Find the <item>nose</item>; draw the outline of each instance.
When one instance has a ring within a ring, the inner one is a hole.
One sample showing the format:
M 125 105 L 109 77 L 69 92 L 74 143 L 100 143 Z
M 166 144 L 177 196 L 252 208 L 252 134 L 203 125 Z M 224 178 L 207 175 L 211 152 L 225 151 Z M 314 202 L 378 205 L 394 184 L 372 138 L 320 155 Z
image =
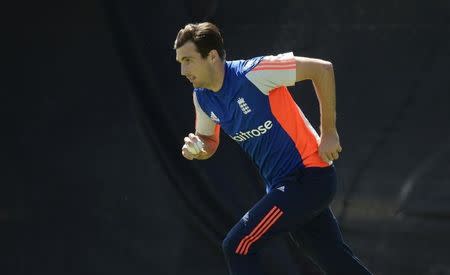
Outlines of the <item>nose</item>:
M 186 74 L 185 66 L 183 65 L 181 65 L 181 75 L 183 76 L 187 75 Z

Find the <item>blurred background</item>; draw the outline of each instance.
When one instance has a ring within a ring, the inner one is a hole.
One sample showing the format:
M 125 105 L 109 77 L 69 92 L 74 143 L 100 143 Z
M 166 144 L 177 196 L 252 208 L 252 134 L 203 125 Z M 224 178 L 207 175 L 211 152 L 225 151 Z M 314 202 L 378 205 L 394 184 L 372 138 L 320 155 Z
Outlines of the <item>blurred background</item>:
M 2 111 L 2 172 L 0 178 L 0 274 L 212 274 L 227 275 L 220 245 L 228 230 L 264 193 L 263 185 L 253 164 L 232 140 L 222 133 L 220 148 L 210 161 L 186 161 L 180 153 L 184 135 L 194 130 L 192 88 L 182 76 L 172 48 L 177 31 L 189 22 L 212 21 L 221 28 L 229 60 L 293 51 L 297 55 L 326 59 L 334 63 L 337 89 L 337 123 L 344 151 L 336 163 L 339 179 L 338 193 L 332 207 L 341 224 L 345 239 L 374 274 L 442 275 L 450 273 L 450 39 L 450 2 L 446 0 L 315 1 L 291 0 L 263 1 L 208 0 L 160 1 L 12 1 L 2 4 L 2 80 L 0 84 Z M 317 268 L 286 236 L 281 236 L 262 251 L 266 274 L 320 274 Z M 319 125 L 318 105 L 311 82 L 305 81 L 289 90 L 317 130 Z

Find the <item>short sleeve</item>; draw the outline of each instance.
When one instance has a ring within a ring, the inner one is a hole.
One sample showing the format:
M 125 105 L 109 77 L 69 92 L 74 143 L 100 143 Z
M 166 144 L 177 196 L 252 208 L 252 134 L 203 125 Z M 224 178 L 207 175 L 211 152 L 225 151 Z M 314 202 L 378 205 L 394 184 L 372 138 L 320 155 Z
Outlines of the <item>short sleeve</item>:
M 267 56 L 263 57 L 258 64 L 246 73 L 246 77 L 260 90 L 265 94 L 269 94 L 270 91 L 281 86 L 291 86 L 295 85 L 296 79 L 296 62 L 294 56 L 292 52 L 288 52 L 283 54 Z
M 202 135 L 209 136 L 214 135 L 215 131 L 215 127 L 216 125 L 214 121 L 204 112 L 198 102 L 197 97 L 195 92 L 193 92 L 193 101 L 195 109 L 196 117 L 195 122 L 195 126 L 196 132 Z

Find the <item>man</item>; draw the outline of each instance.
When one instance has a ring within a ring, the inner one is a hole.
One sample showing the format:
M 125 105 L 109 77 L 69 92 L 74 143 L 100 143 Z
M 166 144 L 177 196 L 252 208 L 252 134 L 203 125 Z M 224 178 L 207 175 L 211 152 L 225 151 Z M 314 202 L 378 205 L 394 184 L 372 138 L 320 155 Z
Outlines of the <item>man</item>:
M 338 159 L 341 148 L 335 122 L 335 84 L 332 63 L 322 60 L 295 56 L 291 53 L 258 57 L 247 60 L 226 61 L 223 41 L 219 29 L 211 23 L 206 22 L 198 24 L 189 24 L 180 30 L 175 41 L 176 59 L 181 65 L 181 73 L 194 85 L 193 100 L 196 112 L 195 134 L 191 133 L 185 138 L 181 154 L 188 160 L 209 158 L 214 154 L 219 144 L 220 127 L 247 152 L 258 168 L 265 182 L 267 194 L 248 211 L 244 216 L 229 232 L 223 242 L 223 249 L 230 273 L 240 275 L 262 275 L 258 261 L 258 252 L 266 241 L 283 232 L 289 233 L 326 274 L 370 274 L 343 241 L 337 222 L 329 207 L 336 190 L 336 174 L 332 162 Z M 319 137 L 291 96 L 286 87 L 307 79 L 312 79 L 320 105 L 321 124 Z

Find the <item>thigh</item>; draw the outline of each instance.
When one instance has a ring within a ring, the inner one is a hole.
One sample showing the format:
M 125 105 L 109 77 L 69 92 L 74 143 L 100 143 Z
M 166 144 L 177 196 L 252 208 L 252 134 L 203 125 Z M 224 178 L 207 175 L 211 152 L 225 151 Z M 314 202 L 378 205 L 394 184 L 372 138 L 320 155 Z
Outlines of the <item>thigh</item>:
M 291 232 L 294 237 L 299 243 L 299 244 L 307 247 L 308 248 L 312 248 L 321 244 L 326 244 L 326 246 L 330 246 L 330 244 L 341 243 L 343 241 L 341 232 L 336 219 L 330 208 L 328 207 L 318 215 L 300 227 L 296 230 Z

